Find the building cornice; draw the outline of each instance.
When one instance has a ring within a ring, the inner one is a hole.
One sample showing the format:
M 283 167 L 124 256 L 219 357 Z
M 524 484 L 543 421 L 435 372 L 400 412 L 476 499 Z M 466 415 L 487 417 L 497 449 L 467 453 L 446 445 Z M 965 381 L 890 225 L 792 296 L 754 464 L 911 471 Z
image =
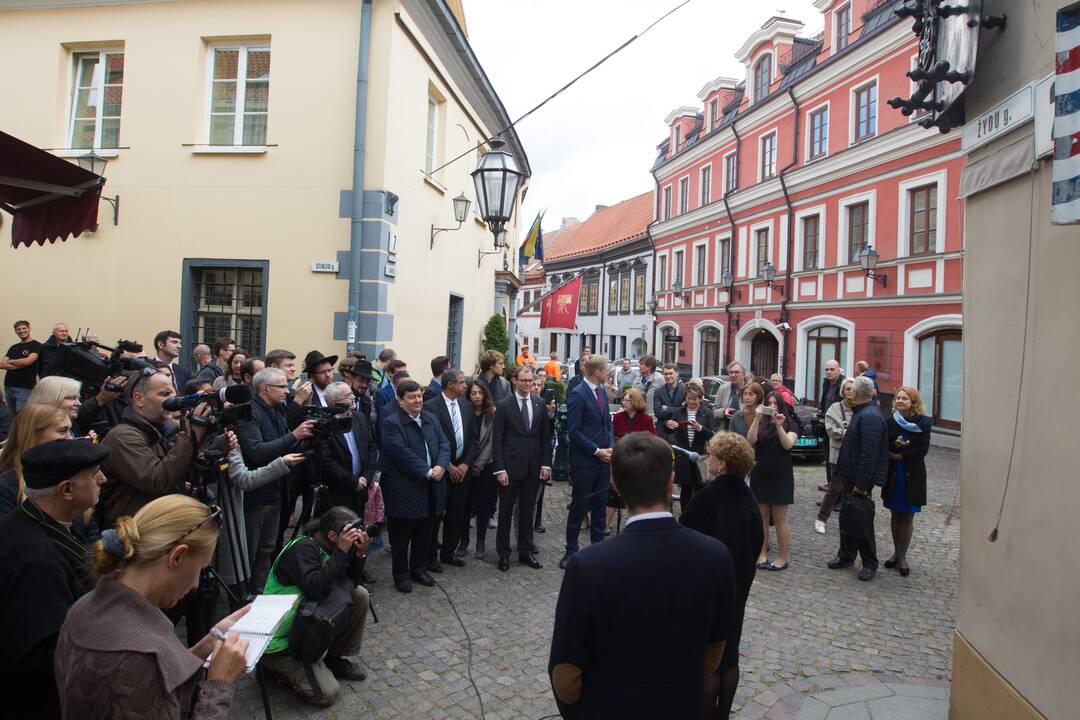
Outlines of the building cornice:
M 699 92 L 697 96 L 699 100 L 703 102 L 709 95 L 718 90 L 726 89 L 733 90 L 739 82 L 739 79 L 721 76 L 707 83 Z
M 665 119 L 665 124 L 670 126 L 676 119 L 683 117 L 689 117 L 696 118 L 698 111 L 695 107 L 685 106 L 680 106 L 670 112 Z
M 780 36 L 795 36 L 804 26 L 803 22 L 780 17 L 771 17 L 764 26 L 752 34 L 735 54 L 735 59 L 740 62 L 744 62 L 750 57 L 752 53 L 761 43 L 773 40 Z

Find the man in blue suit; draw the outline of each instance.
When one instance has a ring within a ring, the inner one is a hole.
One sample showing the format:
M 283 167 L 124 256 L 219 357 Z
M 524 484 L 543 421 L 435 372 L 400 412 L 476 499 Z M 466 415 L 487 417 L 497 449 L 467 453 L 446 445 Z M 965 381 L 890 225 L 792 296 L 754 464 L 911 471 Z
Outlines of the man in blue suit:
M 624 533 L 610 540 L 590 547 L 573 556 L 566 569 L 556 607 L 549 670 L 556 701 L 563 718 L 619 718 L 625 720 L 704 717 L 704 682 L 718 667 L 737 612 L 733 559 L 722 542 L 681 525 L 668 512 L 673 485 L 673 453 L 670 444 L 649 433 L 631 433 L 619 441 L 611 463 L 614 483 L 630 514 Z
M 171 330 L 166 330 L 158 332 L 154 339 L 156 358 L 171 368 L 173 383 L 178 395 L 183 394 L 183 390 L 187 383 L 192 377 L 191 370 L 177 362 L 182 351 L 182 338 L 179 333 Z
M 570 442 L 569 456 L 572 496 L 567 523 L 565 553 L 558 566 L 563 569 L 578 550 L 579 529 L 586 510 L 590 512 L 590 542 L 595 545 L 603 540 L 606 522 L 606 507 L 610 482 L 610 466 L 614 436 L 607 396 L 603 386 L 608 370 L 608 359 L 601 355 L 589 355 L 581 360 L 582 380 L 567 396 L 567 430 Z
M 397 410 L 386 414 L 382 421 L 382 444 L 379 462 L 392 556 L 392 569 L 396 589 L 404 594 L 412 591 L 411 579 L 429 588 L 436 583 L 427 571 L 435 516 L 444 511 L 446 495 L 446 479 L 450 465 L 450 445 L 436 418 L 431 412 L 423 410 L 423 389 L 414 380 L 404 380 L 396 386 Z

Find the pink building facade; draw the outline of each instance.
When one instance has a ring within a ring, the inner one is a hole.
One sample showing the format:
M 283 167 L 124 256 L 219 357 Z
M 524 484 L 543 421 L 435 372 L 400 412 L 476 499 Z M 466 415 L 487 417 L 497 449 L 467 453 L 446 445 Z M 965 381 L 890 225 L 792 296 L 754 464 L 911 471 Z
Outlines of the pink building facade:
M 802 24 L 789 18 L 771 17 L 735 54 L 745 68 L 745 78 L 717 78 L 701 89 L 699 106 L 678 108 L 668 116 L 669 133 L 654 164 L 656 219 L 650 230 L 655 252 L 657 354 L 695 376 L 715 375 L 736 359 L 758 376 L 780 372 L 798 396 L 817 401 L 826 361 L 836 358 L 849 376 L 860 359 L 873 366 L 882 392 L 890 395 L 900 385 L 918 386 L 939 430 L 960 431 L 963 381 L 962 298 L 964 219 L 958 192 L 962 162 L 959 137 L 926 130 L 886 104 L 889 98 L 910 95 L 905 72 L 913 66 L 919 48 L 908 24 L 892 15 L 896 2 L 867 0 L 814 0 L 824 19 L 824 32 L 816 38 L 801 37 Z M 862 266 L 870 249 L 878 255 L 871 279 Z

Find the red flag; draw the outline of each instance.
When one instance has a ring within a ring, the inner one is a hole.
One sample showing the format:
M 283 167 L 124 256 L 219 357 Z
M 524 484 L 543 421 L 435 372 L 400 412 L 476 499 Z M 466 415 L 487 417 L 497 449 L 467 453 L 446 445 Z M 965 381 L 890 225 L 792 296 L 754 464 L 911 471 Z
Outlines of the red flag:
M 542 299 L 540 329 L 553 328 L 574 329 L 576 324 L 576 317 L 582 280 L 580 276 L 550 293 Z

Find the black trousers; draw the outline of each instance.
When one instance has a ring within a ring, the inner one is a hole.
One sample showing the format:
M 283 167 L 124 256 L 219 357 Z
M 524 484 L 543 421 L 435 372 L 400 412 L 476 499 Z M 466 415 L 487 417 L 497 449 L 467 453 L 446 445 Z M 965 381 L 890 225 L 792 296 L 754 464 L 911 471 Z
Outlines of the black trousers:
M 506 486 L 498 485 L 498 523 L 496 541 L 496 550 L 500 556 L 511 554 L 510 535 L 513 518 L 513 512 L 516 502 L 518 510 L 517 524 L 518 528 L 517 547 L 519 556 L 537 552 L 537 548 L 533 542 L 534 530 L 534 516 L 539 479 L 537 476 L 530 478 L 511 478 Z
M 476 523 L 476 534 L 477 540 L 486 541 L 489 520 L 496 515 L 496 506 L 499 486 L 495 479 L 489 465 L 482 470 L 478 476 L 471 478 L 472 488 L 470 495 L 470 515 L 475 513 Z M 466 546 L 469 542 L 467 523 L 463 536 Z
M 535 518 L 535 527 L 542 527 L 543 505 L 546 483 L 540 482 L 538 487 L 536 507 Z
M 443 520 L 441 557 L 446 558 L 450 557 L 461 541 L 466 536 L 469 520 L 469 510 L 473 488 L 473 479 L 467 472 L 463 479 L 458 483 L 451 482 L 448 476 L 443 479 L 447 482 L 447 501 L 446 510 Z
M 836 557 L 844 562 L 854 562 L 857 553 L 861 558 L 863 567 L 876 570 L 878 566 L 878 559 L 876 553 L 876 541 L 874 531 L 874 503 L 870 496 L 861 496 L 853 494 L 854 484 L 845 481 L 843 499 L 844 504 L 840 514 L 840 547 Z
M 395 579 L 407 576 L 411 573 L 421 573 L 426 571 L 430 556 L 430 547 L 434 522 L 434 518 L 416 519 L 393 519 L 389 520 L 388 534 L 392 557 L 392 571 Z

